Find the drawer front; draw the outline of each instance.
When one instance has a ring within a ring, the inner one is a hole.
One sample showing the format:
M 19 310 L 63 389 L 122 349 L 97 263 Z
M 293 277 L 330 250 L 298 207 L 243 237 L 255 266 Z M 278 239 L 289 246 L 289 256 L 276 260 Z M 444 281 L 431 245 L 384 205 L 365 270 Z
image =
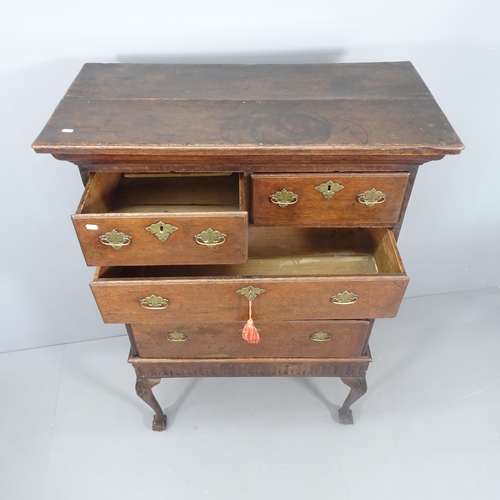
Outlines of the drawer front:
M 153 324 L 183 321 L 186 317 L 195 322 L 247 321 L 249 302 L 239 291 L 251 286 L 264 290 L 252 303 L 253 318 L 258 327 L 258 321 L 273 321 L 327 319 L 359 319 L 396 316 L 409 279 L 403 275 L 377 275 L 368 277 L 326 277 L 234 278 L 164 279 L 97 278 L 90 285 L 105 323 Z
M 409 172 L 382 174 L 314 174 L 294 175 L 252 174 L 252 222 L 257 225 L 280 226 L 341 227 L 375 227 L 394 226 L 398 221 L 408 182 Z
M 288 322 L 267 322 L 263 321 L 258 324 L 260 342 L 256 344 L 249 344 L 240 336 L 244 322 L 214 323 L 169 323 L 158 325 L 132 325 L 132 330 L 139 357 L 144 358 L 249 358 L 287 357 L 310 358 L 337 358 L 360 357 L 364 352 L 370 329 L 370 321 L 310 321 Z
M 221 264 L 244 263 L 247 258 L 247 228 L 248 224 L 246 212 L 227 212 L 219 213 L 167 214 L 163 213 L 149 214 L 73 214 L 73 222 L 87 264 L 91 266 L 128 266 L 174 264 Z
M 99 268 L 91 287 L 104 320 L 109 323 L 148 324 L 169 323 L 188 320 L 195 322 L 217 322 L 244 321 L 248 318 L 251 302 L 254 321 L 280 321 L 375 318 L 395 316 L 408 282 L 392 231 L 384 228 L 356 229 L 340 230 L 330 237 L 339 244 L 323 250 L 314 244 L 331 230 L 302 229 L 290 239 L 286 228 L 276 228 L 270 244 L 282 253 L 261 255 L 254 249 L 247 263 L 215 266 L 111 267 Z M 260 237 L 266 242 L 268 230 L 264 230 Z M 263 228 L 251 228 L 261 233 Z

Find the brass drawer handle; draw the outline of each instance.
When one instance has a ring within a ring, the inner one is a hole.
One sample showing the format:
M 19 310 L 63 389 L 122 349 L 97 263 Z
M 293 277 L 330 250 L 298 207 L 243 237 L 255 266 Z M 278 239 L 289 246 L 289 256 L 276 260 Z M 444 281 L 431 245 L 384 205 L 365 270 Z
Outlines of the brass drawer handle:
M 168 341 L 177 342 L 183 342 L 188 340 L 188 336 L 186 334 L 179 332 L 175 331 L 173 332 L 172 332 L 167 335 L 167 339 Z
M 102 244 L 110 246 L 114 249 L 117 250 L 121 248 L 130 244 L 132 239 L 131 236 L 126 235 L 125 233 L 119 232 L 114 229 L 113 230 L 104 234 L 99 236 L 99 239 Z
M 363 193 L 358 194 L 357 198 L 360 203 L 364 204 L 369 207 L 385 202 L 387 197 L 383 192 L 379 191 L 374 188 Z
M 327 341 L 331 340 L 331 335 L 328 333 L 323 331 L 319 331 L 319 332 L 312 333 L 309 337 L 312 341 L 316 341 L 320 342 Z
M 329 200 L 334 197 L 335 194 L 345 188 L 344 186 L 338 183 L 336 183 L 330 180 L 317 186 L 314 189 L 321 193 L 323 197 L 327 200 Z
M 197 244 L 206 246 L 209 248 L 213 248 L 226 242 L 226 235 L 219 231 L 209 228 L 194 236 Z
M 163 242 L 167 240 L 171 234 L 177 231 L 178 227 L 172 225 L 164 222 L 160 221 L 153 224 L 145 228 L 145 229 L 157 237 L 158 240 Z
M 143 308 L 148 309 L 155 310 L 159 310 L 167 308 L 168 304 L 168 299 L 153 294 L 149 296 L 140 300 L 140 304 Z
M 359 295 L 356 294 L 351 292 L 345 291 L 332 296 L 330 299 L 332 303 L 339 305 L 348 305 L 353 304 L 359 299 Z
M 275 204 L 282 208 L 284 208 L 290 205 L 297 203 L 299 196 L 293 192 L 289 191 L 284 188 L 280 191 L 278 191 L 270 196 L 270 201 Z

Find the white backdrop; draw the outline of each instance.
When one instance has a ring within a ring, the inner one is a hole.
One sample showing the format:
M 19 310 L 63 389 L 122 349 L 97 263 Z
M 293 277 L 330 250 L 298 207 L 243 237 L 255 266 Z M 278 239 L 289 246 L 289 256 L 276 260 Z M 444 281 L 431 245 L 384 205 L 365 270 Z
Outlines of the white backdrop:
M 497 25 L 500 14 L 500 3 L 496 0 L 424 0 L 409 2 L 360 0 L 347 5 L 343 2 L 312 0 L 305 2 L 291 0 L 242 2 L 217 0 L 180 3 L 146 0 L 136 4 L 105 0 L 67 3 L 55 0 L 35 1 L 16 1 L 3 6 L 0 22 L 0 78 L 2 167 L 0 171 L 1 234 L 0 310 L 3 326 L 0 332 L 0 352 L 124 334 L 123 326 L 103 324 L 87 284 L 92 278 L 92 270 L 86 268 L 69 218 L 81 196 L 82 186 L 76 166 L 31 151 L 31 144 L 84 62 L 210 62 L 235 63 L 332 62 L 412 60 L 467 148 L 460 156 L 421 166 L 400 239 L 400 248 L 411 282 L 406 296 L 424 295 L 500 285 L 500 230 L 498 148 L 500 141 L 500 31 Z

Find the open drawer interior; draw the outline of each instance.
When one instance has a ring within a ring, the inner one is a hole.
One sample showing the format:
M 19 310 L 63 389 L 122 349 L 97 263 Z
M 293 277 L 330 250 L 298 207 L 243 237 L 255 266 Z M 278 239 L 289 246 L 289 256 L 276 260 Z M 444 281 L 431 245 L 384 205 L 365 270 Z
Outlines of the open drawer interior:
M 172 174 L 168 173 L 156 174 L 131 174 L 100 172 L 91 175 L 80 204 L 76 214 L 114 213 L 186 213 L 209 212 L 235 212 L 245 210 L 243 182 L 243 175 L 235 173 L 225 174 Z
M 370 276 L 383 274 L 404 276 L 405 272 L 392 231 L 385 228 L 326 229 L 320 228 L 279 228 L 249 227 L 249 237 L 248 260 L 245 264 L 229 265 L 137 266 L 116 268 L 110 267 L 99 270 L 97 278 L 162 278 L 177 277 L 182 278 L 211 277 L 334 276 Z
M 249 314 L 248 297 L 242 293 L 258 292 L 252 312 L 255 320 L 279 321 L 349 319 L 392 317 L 397 313 L 408 281 L 391 230 L 378 228 L 329 230 L 319 229 L 250 228 L 249 258 L 245 264 L 106 267 L 98 269 L 91 287 L 105 322 L 137 324 L 157 324 L 171 320 L 177 322 L 188 317 L 191 322 L 245 321 Z M 154 311 L 142 303 L 160 300 L 160 310 L 153 304 Z

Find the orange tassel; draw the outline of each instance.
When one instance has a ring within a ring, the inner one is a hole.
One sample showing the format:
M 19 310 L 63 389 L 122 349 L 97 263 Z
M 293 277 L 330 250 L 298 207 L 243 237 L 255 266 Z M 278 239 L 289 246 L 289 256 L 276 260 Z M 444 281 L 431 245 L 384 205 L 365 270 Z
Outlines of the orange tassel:
M 256 328 L 252 319 L 252 300 L 249 300 L 249 318 L 242 331 L 242 335 L 243 339 L 249 343 L 259 343 L 260 339 L 259 334 Z

